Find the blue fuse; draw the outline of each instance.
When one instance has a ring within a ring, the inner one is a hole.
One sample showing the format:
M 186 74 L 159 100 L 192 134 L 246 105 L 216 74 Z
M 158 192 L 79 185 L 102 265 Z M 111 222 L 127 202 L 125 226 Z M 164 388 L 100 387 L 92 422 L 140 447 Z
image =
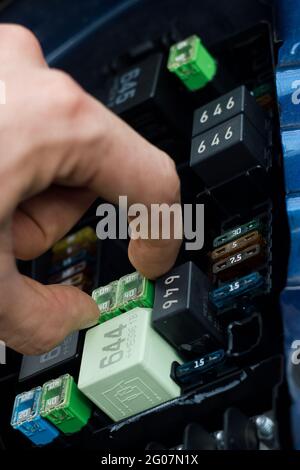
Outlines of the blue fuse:
M 250 293 L 252 294 L 258 290 L 264 283 L 264 277 L 257 272 L 251 274 L 240 278 L 234 281 L 225 284 L 221 287 L 213 290 L 210 295 L 210 298 L 213 304 L 219 309 L 227 307 L 236 297 Z
M 51 443 L 56 438 L 59 436 L 59 431 L 50 423 L 45 419 L 40 416 L 40 406 L 42 389 L 41 387 L 37 387 L 29 391 L 24 392 L 16 396 L 14 404 L 11 422 L 11 426 L 22 433 L 36 445 L 41 446 Z
M 216 367 L 223 363 L 225 359 L 225 350 L 221 349 L 201 357 L 201 358 L 185 363 L 181 365 L 178 365 L 175 371 L 175 378 L 177 382 L 182 384 L 191 383 L 197 380 L 198 377 L 203 375 L 216 369 Z

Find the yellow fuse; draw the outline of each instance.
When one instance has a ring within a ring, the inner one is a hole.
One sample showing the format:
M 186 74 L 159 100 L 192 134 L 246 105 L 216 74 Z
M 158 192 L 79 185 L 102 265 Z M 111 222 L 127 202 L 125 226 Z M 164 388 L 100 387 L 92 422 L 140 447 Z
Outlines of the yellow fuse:
M 96 243 L 97 237 L 95 231 L 90 227 L 84 227 L 84 228 L 75 233 L 70 235 L 59 241 L 54 245 L 52 249 L 53 255 L 55 260 L 60 259 L 65 256 L 69 256 L 80 249 L 90 247 Z

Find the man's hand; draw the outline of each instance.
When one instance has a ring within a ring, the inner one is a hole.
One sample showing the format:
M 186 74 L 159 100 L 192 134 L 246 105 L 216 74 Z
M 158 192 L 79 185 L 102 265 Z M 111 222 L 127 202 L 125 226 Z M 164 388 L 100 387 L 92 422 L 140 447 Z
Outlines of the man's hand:
M 0 178 L 1 192 L 0 215 L 0 338 L 17 351 L 27 354 L 38 354 L 50 350 L 72 331 L 93 325 L 98 317 L 98 308 L 91 298 L 76 288 L 63 286 L 44 286 L 18 273 L 14 258 L 29 260 L 42 254 L 66 233 L 76 222 L 98 195 L 116 204 L 119 195 L 128 195 L 128 203 L 166 203 L 171 204 L 180 200 L 180 184 L 173 162 L 168 156 L 147 142 L 111 112 L 85 92 L 65 73 L 48 68 L 39 45 L 33 34 L 21 27 L 12 25 L 0 25 L 0 56 L 1 70 L 0 79 L 6 83 L 6 104 L 0 106 Z M 129 247 L 129 257 L 135 268 L 148 277 L 155 278 L 168 270 L 174 262 L 180 246 L 180 240 L 131 240 Z

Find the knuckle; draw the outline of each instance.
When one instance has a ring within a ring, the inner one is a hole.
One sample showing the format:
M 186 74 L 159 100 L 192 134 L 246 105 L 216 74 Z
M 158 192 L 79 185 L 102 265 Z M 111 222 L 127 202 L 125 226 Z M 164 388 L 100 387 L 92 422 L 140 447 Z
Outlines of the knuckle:
M 23 49 L 36 49 L 40 52 L 40 45 L 35 35 L 28 29 L 20 25 L 14 24 L 7 25 L 0 25 L 0 33 L 1 41 L 6 41 L 12 43 L 16 47 L 20 47 Z
M 51 71 L 51 87 L 54 88 L 54 95 L 56 98 L 55 102 L 55 106 L 56 110 L 61 112 L 64 115 L 68 117 L 75 117 L 83 110 L 85 103 L 85 94 L 83 91 L 69 75 L 63 72 L 59 71 Z

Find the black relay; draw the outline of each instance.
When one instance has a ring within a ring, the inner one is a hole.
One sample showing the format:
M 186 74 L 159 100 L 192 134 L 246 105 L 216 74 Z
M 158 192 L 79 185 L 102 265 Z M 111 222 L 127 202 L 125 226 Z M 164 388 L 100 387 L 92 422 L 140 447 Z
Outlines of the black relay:
M 146 138 L 162 149 L 170 153 L 175 160 L 183 158 L 183 145 L 188 144 L 190 129 L 192 124 L 187 102 L 178 90 L 178 85 L 167 69 L 163 54 L 154 54 L 143 61 L 123 71 L 112 79 L 109 84 L 104 99 L 107 106 Z
M 267 165 L 265 152 L 266 146 L 266 119 L 263 111 L 257 104 L 245 86 L 241 86 L 198 109 L 194 114 L 190 165 L 208 189 L 233 179 L 257 166 L 263 167 Z
M 255 128 L 264 136 L 266 119 L 264 112 L 244 85 L 241 86 L 197 109 L 194 114 L 193 125 L 193 136 L 200 134 L 230 119 L 239 114 L 243 113 Z
M 256 165 L 265 166 L 265 143 L 261 136 L 247 119 L 243 113 L 202 134 L 199 135 L 192 140 L 191 159 L 191 166 L 208 188 L 227 181 L 250 169 Z
M 218 346 L 223 343 L 223 337 L 221 327 L 209 308 L 208 302 L 209 282 L 207 278 L 198 268 L 193 262 L 188 262 L 176 268 L 175 268 L 156 282 L 155 289 L 155 297 L 152 318 L 153 327 L 166 339 L 177 348 L 181 349 L 183 345 L 195 346 L 198 351 L 203 350 L 210 344 Z

